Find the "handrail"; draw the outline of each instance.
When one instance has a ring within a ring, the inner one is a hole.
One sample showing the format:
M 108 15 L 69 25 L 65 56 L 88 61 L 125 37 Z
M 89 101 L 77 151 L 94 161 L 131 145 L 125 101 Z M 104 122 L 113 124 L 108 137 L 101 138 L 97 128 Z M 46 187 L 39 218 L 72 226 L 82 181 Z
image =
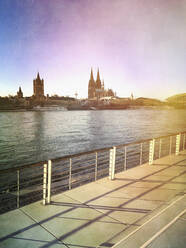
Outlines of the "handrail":
M 59 162 L 63 160 L 81 156 L 84 155 L 92 154 L 93 153 L 107 151 L 113 148 L 114 144 L 113 146 L 109 147 L 102 148 L 89 151 L 87 151 L 79 153 L 68 155 L 67 155 L 60 157 L 51 159 L 52 162 Z M 117 145 L 115 146 L 116 148 L 127 147 L 131 145 L 133 145 L 148 142 L 152 140 L 153 139 L 160 139 L 167 138 L 173 136 L 175 136 L 179 134 L 183 134 L 186 133 L 186 131 L 181 131 L 183 132 L 174 133 L 167 135 L 162 136 L 154 137 L 148 139 L 142 140 L 137 141 L 124 144 Z M 0 174 L 2 174 L 15 171 L 22 170 L 26 168 L 29 168 L 39 166 L 44 164 L 47 163 L 47 160 L 46 160 L 35 163 L 27 164 L 24 165 L 11 168 L 7 168 L 7 169 L 0 170 Z
M 24 165 L 11 168 L 7 168 L 7 169 L 0 170 L 0 174 L 2 174 L 15 171 L 20 170 L 24 170 L 22 169 L 29 168 L 39 166 L 44 164 L 47 163 L 47 160 L 43 161 L 41 161 L 36 163 L 26 164 Z
M 51 194 L 53 195 L 96 180 L 108 176 L 110 180 L 114 179 L 116 173 L 147 163 L 151 166 L 156 159 L 173 154 L 177 155 L 186 148 L 186 131 L 173 134 L 165 135 L 160 137 L 137 141 L 125 144 L 84 152 L 65 156 L 46 161 L 41 161 L 36 163 L 0 170 L 1 181 L 0 185 L 1 189 L 0 189 L 2 196 L 0 206 L 0 213 L 24 206 L 26 204 L 43 199 L 43 204 L 49 204 L 51 199 Z

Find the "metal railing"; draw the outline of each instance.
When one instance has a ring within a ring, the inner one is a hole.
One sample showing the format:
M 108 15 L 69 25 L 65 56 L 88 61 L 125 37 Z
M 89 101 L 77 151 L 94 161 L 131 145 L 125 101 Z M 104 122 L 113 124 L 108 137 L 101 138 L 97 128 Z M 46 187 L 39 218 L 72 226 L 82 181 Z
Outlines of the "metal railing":
M 123 171 L 128 169 L 148 162 L 150 166 L 156 159 L 169 155 L 174 154 L 178 155 L 180 151 L 185 149 L 186 143 L 186 132 L 173 134 L 156 138 L 138 141 L 136 142 L 85 152 L 62 157 L 24 166 L 2 170 L 0 170 L 0 213 L 15 209 L 36 201 L 43 199 L 43 204 L 50 203 L 51 195 L 59 193 L 76 187 L 89 182 L 108 176 L 111 180 L 114 179 L 115 173 Z

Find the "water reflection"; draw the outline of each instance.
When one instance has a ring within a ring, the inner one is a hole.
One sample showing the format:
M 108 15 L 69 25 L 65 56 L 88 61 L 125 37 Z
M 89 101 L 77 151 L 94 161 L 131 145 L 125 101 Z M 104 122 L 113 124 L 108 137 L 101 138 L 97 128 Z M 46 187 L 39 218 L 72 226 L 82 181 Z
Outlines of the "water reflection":
M 131 142 L 137 140 L 149 138 L 155 136 L 164 135 L 181 131 L 186 129 L 186 110 L 117 110 L 113 111 L 107 110 L 101 111 L 61 111 L 39 112 L 14 112 L 0 113 L 0 164 L 1 168 L 15 166 L 61 156 L 74 153 Z
M 32 149 L 32 154 L 34 154 L 35 158 L 35 160 L 40 160 L 38 159 L 44 160 L 42 159 L 43 151 L 43 147 L 44 129 L 45 121 L 44 112 L 34 112 L 32 118 L 33 127 L 32 128 L 33 135 L 32 136 L 32 145 L 33 151 Z

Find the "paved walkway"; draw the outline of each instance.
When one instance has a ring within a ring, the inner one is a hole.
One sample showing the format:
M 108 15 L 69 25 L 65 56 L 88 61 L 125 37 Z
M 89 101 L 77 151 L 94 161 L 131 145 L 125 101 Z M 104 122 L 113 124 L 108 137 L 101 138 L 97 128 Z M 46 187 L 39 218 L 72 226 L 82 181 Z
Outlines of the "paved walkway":
M 101 247 L 134 248 L 138 247 L 159 248 L 186 248 L 186 150 L 177 156 L 169 156 L 155 161 L 153 165 L 146 164 L 123 172 L 116 175 L 116 180 L 110 181 L 106 178 L 99 180 L 52 197 L 52 205 L 42 206 L 41 201 L 34 203 L 13 211 L 0 215 L 0 247 L 13 248 L 44 247 L 60 248 L 64 247 L 75 248 L 82 247 L 86 248 Z

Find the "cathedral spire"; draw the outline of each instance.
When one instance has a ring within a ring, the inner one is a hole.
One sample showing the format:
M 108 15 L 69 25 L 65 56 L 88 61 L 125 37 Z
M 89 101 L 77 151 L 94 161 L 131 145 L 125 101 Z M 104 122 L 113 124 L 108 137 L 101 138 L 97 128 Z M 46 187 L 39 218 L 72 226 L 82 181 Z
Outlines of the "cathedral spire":
M 100 80 L 99 69 L 98 67 L 97 76 L 97 80 L 95 81 L 99 82 L 100 82 Z
M 99 67 L 97 73 L 96 86 L 97 89 L 101 89 L 101 83 L 99 71 Z
M 91 70 L 90 81 L 94 81 L 93 75 L 93 71 L 91 67 Z

